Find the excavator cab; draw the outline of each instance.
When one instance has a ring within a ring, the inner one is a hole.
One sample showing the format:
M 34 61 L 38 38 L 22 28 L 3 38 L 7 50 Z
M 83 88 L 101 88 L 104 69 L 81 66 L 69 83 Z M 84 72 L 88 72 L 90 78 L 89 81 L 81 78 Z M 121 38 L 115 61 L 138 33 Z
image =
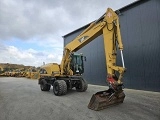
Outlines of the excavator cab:
M 80 75 L 84 73 L 84 60 L 85 56 L 83 56 L 83 54 L 72 53 L 71 56 L 71 58 L 70 67 L 73 72 L 74 76 L 76 74 L 78 74 Z

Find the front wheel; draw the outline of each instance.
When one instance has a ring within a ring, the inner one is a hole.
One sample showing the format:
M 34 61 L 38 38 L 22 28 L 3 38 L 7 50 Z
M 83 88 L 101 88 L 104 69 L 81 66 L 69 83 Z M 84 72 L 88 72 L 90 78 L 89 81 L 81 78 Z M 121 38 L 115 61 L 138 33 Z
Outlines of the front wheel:
M 87 90 L 88 86 L 87 81 L 83 79 L 81 80 L 80 81 L 80 82 L 76 88 L 77 91 L 80 92 L 85 92 Z
M 58 96 L 65 95 L 67 92 L 67 85 L 65 81 L 63 80 L 56 80 L 53 85 L 53 91 L 56 96 Z

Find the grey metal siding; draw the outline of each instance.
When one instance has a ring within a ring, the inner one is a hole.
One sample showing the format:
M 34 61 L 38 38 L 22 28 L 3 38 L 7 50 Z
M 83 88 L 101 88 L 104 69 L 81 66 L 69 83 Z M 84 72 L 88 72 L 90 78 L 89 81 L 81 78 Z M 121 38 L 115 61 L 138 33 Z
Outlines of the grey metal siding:
M 106 80 L 105 82 L 106 76 L 106 67 L 105 60 L 104 55 L 105 57 L 104 48 L 103 40 L 102 36 L 97 37 L 94 41 L 93 41 L 88 44 L 78 51 L 76 52 L 79 53 L 83 53 L 83 55 L 87 57 L 87 59 L 84 63 L 84 72 L 83 77 L 89 82 L 87 83 L 101 85 L 106 85 Z M 71 41 L 85 29 L 81 29 L 81 30 L 76 31 L 76 35 L 75 33 L 64 37 L 64 45 L 65 45 Z
M 160 8 L 160 0 L 148 0 L 148 1 L 133 5 L 128 7 L 121 10 L 120 20 L 122 38 L 124 46 L 124 53 L 125 63 L 127 70 L 124 76 L 124 83 L 126 88 L 141 89 L 145 90 L 160 91 L 160 12 L 159 14 Z M 106 85 L 106 71 L 105 56 L 104 49 L 103 36 L 100 36 L 77 52 L 81 52 L 87 57 L 87 61 L 85 63 L 85 70 L 84 77 L 89 83 L 93 84 Z M 64 43 L 65 45 L 72 40 L 85 29 L 83 28 L 69 35 L 64 37 Z M 117 63 L 118 65 L 122 65 L 121 64 L 120 54 L 118 52 L 117 59 L 118 57 Z
M 160 10 L 160 1 L 158 0 L 151 0 L 153 1 L 148 1 L 135 7 L 133 7 L 125 11 L 121 11 L 122 15 L 120 16 L 120 20 L 122 37 L 124 44 L 125 48 L 124 51 L 125 61 L 127 69 L 127 71 L 124 77 L 124 81 L 126 86 L 129 88 L 140 89 L 147 90 L 160 91 L 160 61 L 159 62 L 160 54 L 160 22 L 159 12 Z

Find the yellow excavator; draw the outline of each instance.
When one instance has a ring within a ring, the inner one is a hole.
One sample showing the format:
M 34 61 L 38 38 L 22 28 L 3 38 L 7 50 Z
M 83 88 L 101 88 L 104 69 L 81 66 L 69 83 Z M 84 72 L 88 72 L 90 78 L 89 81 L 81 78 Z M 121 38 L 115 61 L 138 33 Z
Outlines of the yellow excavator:
M 25 71 L 23 75 L 24 76 L 27 78 L 33 79 L 37 79 L 39 77 L 39 73 L 35 67 L 30 67 L 27 71 L 26 69 L 26 73 Z
M 86 82 L 82 76 L 82 75 L 84 71 L 84 64 L 85 56 L 82 55 L 84 54 L 80 54 L 74 53 L 92 41 L 97 37 L 103 34 L 106 60 L 107 76 L 107 81 L 109 86 L 108 90 L 98 92 L 94 94 L 93 95 L 88 105 L 88 108 L 94 110 L 100 110 L 105 108 L 111 105 L 122 103 L 125 97 L 125 95 L 123 91 L 123 85 L 122 78 L 125 71 L 126 70 L 124 64 L 123 54 L 122 49 L 123 51 L 123 46 L 121 38 L 120 28 L 118 15 L 110 8 L 109 7 L 104 15 L 103 15 L 97 20 L 91 23 L 88 28 L 87 28 L 79 35 L 64 47 L 64 51 L 62 60 L 60 66 L 56 63 L 51 64 L 47 64 L 41 67 L 40 72 L 39 84 L 42 91 L 49 91 L 52 84 L 54 94 L 58 96 L 66 94 L 67 90 L 72 88 L 75 87 L 77 91 L 83 92 L 87 90 L 88 86 L 87 82 Z M 122 62 L 122 68 L 121 66 L 117 66 L 116 64 L 117 46 L 119 49 L 121 54 Z

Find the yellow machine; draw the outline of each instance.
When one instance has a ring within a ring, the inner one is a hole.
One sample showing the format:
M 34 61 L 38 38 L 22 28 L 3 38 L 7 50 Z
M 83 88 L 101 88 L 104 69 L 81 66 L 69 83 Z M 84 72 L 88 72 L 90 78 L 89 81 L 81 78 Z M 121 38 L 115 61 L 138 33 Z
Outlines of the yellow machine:
M 106 57 L 107 77 L 107 81 L 109 85 L 109 89 L 104 91 L 97 92 L 97 93 L 93 95 L 88 106 L 88 108 L 95 110 L 100 110 L 114 104 L 122 103 L 125 97 L 125 95 L 123 92 L 122 88 L 123 84 L 122 79 L 125 69 L 123 57 L 123 47 L 119 25 L 119 20 L 118 16 L 112 9 L 108 8 L 105 14 L 95 21 L 79 35 L 68 44 L 65 46 L 62 60 L 60 65 L 56 64 L 57 63 L 52 64 L 52 68 L 49 73 L 49 67 L 48 69 L 46 64 L 46 66 L 42 66 L 42 71 L 46 72 L 40 75 L 39 83 L 42 91 L 49 91 L 52 84 L 53 86 L 53 91 L 55 95 L 61 95 L 66 94 L 67 90 L 67 89 L 71 89 L 75 87 L 77 91 L 82 91 L 80 92 L 86 91 L 88 86 L 86 82 L 82 77 L 83 71 L 84 73 L 83 60 L 86 58 L 82 55 L 84 54 L 80 54 L 74 53 L 86 45 L 97 37 L 101 35 L 103 35 L 104 41 L 104 45 Z M 118 47 L 121 53 L 121 55 L 123 67 L 117 66 L 116 63 L 116 57 L 117 47 Z
M 19 77 L 20 73 L 20 70 L 19 69 L 15 69 L 11 71 L 10 74 L 11 77 Z
M 29 68 L 24 74 L 23 72 L 23 76 L 25 73 L 25 77 L 32 79 L 37 79 L 39 74 L 36 68 L 34 67 Z
M 16 77 L 17 73 L 17 72 L 18 71 L 14 70 L 10 72 L 10 76 L 12 77 Z
M 25 77 L 25 68 L 20 68 L 19 71 L 18 77 Z

